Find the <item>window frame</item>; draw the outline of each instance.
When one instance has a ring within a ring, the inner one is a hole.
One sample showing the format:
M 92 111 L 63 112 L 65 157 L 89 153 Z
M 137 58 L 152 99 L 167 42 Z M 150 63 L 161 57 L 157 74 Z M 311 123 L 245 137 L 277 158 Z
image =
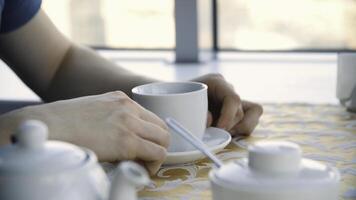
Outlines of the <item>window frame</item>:
M 275 50 L 247 50 L 235 48 L 221 48 L 219 44 L 219 0 L 211 0 L 212 26 L 212 51 L 215 55 L 220 52 L 238 52 L 249 53 L 247 52 L 254 53 L 331 53 L 352 52 L 356 52 L 356 47 L 355 49 L 343 48 L 305 48 L 297 49 Z M 174 48 L 128 48 L 116 47 L 106 46 L 90 45 L 91 48 L 98 50 L 112 50 L 135 51 L 171 51 L 176 49 Z

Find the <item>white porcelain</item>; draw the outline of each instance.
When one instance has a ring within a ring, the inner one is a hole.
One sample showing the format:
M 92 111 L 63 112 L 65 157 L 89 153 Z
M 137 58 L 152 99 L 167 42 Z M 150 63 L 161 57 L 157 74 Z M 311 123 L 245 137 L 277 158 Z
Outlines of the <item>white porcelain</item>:
M 137 196 L 136 189 L 143 186 L 148 185 L 149 185 L 150 181 L 149 177 L 146 170 L 141 166 L 136 164 L 133 165 L 133 162 L 124 162 L 119 165 L 112 183 L 110 191 L 110 200 L 136 200 Z
M 109 180 L 102 168 L 98 163 L 95 154 L 91 151 L 85 148 L 81 148 L 67 143 L 56 141 L 47 141 L 48 130 L 46 125 L 39 121 L 31 120 L 23 123 L 18 130 L 13 136 L 14 143 L 0 148 L 0 199 L 33 200 L 45 200 L 49 199 L 54 200 L 107 200 L 109 192 Z M 114 184 L 115 189 L 126 188 L 126 193 L 125 195 L 112 192 L 111 200 L 131 200 L 136 198 L 135 185 L 129 184 L 128 177 L 132 177 L 121 165 L 123 165 L 134 170 L 140 167 L 136 163 L 122 163 L 117 169 L 118 174 L 123 173 L 128 174 L 124 182 L 117 179 L 124 179 L 120 175 L 113 181 L 121 184 Z M 147 178 L 147 173 L 141 171 L 141 173 L 135 173 Z
M 226 131 L 222 129 L 211 127 L 207 128 L 203 137 L 202 141 L 208 146 L 209 150 L 215 153 L 219 152 L 223 149 L 230 143 L 231 139 L 231 135 Z M 202 159 L 206 157 L 201 151 L 197 150 L 189 150 L 191 151 L 186 151 L 170 152 L 168 151 L 166 159 L 163 164 L 166 165 L 173 165 L 180 164 L 189 163 Z
M 274 141 L 264 141 L 256 143 L 248 148 L 249 150 L 248 159 L 241 159 L 224 165 L 220 168 L 211 170 L 209 176 L 214 200 L 287 200 L 337 200 L 340 179 L 340 175 L 337 169 L 322 164 L 313 160 L 302 158 L 301 148 L 296 144 L 288 142 Z
M 338 57 L 337 80 L 337 97 L 343 105 L 347 107 L 349 110 L 354 111 L 356 112 L 356 53 L 352 52 L 340 52 L 342 53 L 338 53 Z
M 154 83 L 138 86 L 132 89 L 133 99 L 145 108 L 156 114 L 164 120 L 165 118 L 170 117 L 174 118 L 185 127 L 199 138 L 202 139 L 206 126 L 208 107 L 207 87 L 205 84 L 194 82 L 157 82 L 159 83 Z M 181 151 L 192 150 L 195 148 L 187 142 L 173 131 L 171 131 L 171 138 L 170 145 L 168 148 L 169 151 Z

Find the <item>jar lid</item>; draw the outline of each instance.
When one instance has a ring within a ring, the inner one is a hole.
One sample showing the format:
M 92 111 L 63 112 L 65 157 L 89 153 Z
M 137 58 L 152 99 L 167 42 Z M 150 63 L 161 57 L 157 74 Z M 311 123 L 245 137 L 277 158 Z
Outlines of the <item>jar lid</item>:
M 13 144 L 8 145 L 0 149 L 0 175 L 26 175 L 55 173 L 79 167 L 83 165 L 89 157 L 87 153 L 77 146 L 62 142 L 56 141 L 47 141 L 48 129 L 46 125 L 43 122 L 35 120 L 28 120 L 21 124 L 20 126 L 13 136 Z
M 214 177 L 221 183 L 229 187 L 235 187 L 244 188 L 248 190 L 257 190 L 289 188 L 296 188 L 304 187 L 334 185 L 339 182 L 340 176 L 337 170 L 312 160 L 302 158 L 302 152 L 299 145 L 290 142 L 274 141 L 262 141 L 254 144 L 248 148 L 248 159 L 244 159 L 229 163 L 214 171 Z

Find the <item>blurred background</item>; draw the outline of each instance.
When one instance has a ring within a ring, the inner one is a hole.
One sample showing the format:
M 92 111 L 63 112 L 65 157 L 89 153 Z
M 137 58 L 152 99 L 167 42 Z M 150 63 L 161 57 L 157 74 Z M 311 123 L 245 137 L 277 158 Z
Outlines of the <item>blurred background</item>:
M 165 0 L 43 0 L 42 7 L 59 30 L 74 41 L 92 47 L 105 57 L 134 72 L 162 80 L 186 80 L 208 73 L 221 73 L 235 88 L 242 98 L 260 102 L 286 103 L 339 104 L 336 96 L 338 52 L 352 52 L 356 50 L 356 0 Z M 176 44 L 176 34 L 187 34 L 193 38 L 195 28 L 188 28 L 192 23 L 199 29 L 199 42 L 213 51 L 213 58 L 196 63 L 176 63 L 177 47 L 188 44 Z M 39 100 L 39 97 L 26 87 L 3 63 L 0 67 L 0 79 L 10 84 L 0 84 L 0 99 Z M 198 23 L 194 24 L 192 18 L 184 21 L 177 27 L 176 11 L 182 16 L 189 15 L 189 9 L 181 8 L 177 11 L 176 4 L 184 2 L 188 4 L 194 1 L 197 6 Z
M 265 1 L 257 0 L 217 0 L 217 16 L 218 47 L 222 50 L 281 50 L 304 49 L 319 49 L 323 50 L 334 49 L 356 49 L 356 0 L 269 0 Z M 104 47 L 150 49 L 171 49 L 175 48 L 174 0 L 48 0 L 44 0 L 42 7 L 61 31 L 74 40 L 88 45 Z M 210 0 L 204 0 L 202 4 L 211 4 Z

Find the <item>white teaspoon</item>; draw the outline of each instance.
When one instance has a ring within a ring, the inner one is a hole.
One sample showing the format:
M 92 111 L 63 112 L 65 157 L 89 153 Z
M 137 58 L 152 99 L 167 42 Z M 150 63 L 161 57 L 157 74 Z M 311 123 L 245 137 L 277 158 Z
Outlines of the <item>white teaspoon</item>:
M 178 122 L 174 119 L 169 117 L 165 119 L 165 120 L 169 128 L 170 128 L 180 135 L 181 136 L 191 144 L 199 150 L 213 161 L 216 166 L 216 167 L 220 168 L 223 164 L 222 161 L 213 154 L 204 143 L 189 131 L 185 128 Z

